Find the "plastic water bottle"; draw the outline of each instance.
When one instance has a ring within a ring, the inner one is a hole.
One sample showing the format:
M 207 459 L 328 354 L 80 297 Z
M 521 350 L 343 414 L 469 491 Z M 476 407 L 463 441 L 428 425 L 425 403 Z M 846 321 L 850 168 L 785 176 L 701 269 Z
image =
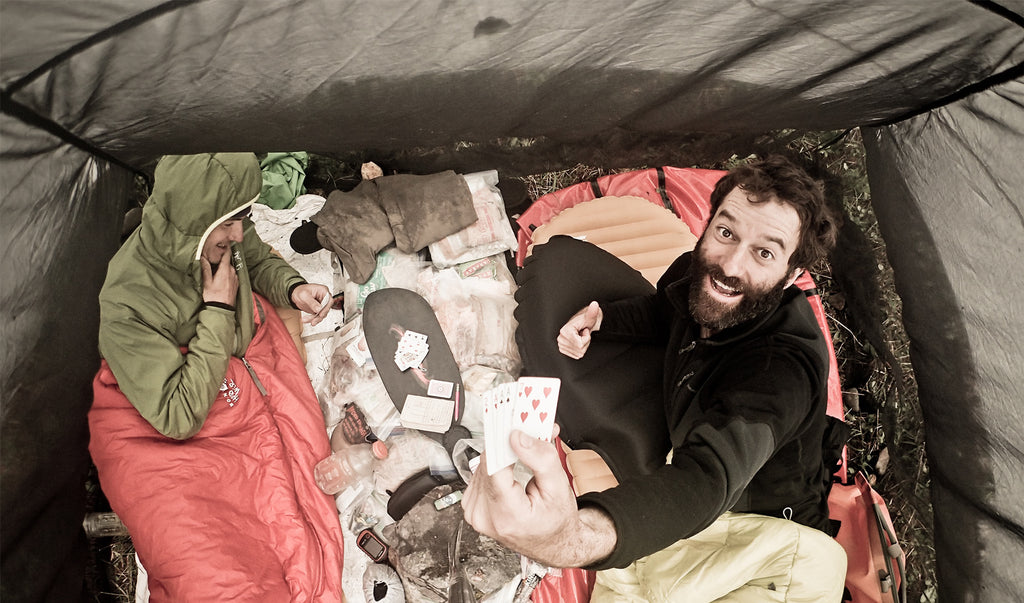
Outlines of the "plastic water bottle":
M 381 459 L 387 457 L 387 448 L 383 443 L 378 441 L 372 446 L 368 444 L 359 444 L 347 446 L 334 452 L 328 457 L 320 461 L 314 468 L 314 478 L 319 488 L 328 495 L 335 495 L 362 479 L 367 478 L 371 475 L 374 459 Z

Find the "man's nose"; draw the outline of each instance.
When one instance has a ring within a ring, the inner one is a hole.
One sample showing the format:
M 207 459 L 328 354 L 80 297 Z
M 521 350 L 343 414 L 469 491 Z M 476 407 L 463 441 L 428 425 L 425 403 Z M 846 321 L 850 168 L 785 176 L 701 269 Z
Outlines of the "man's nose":
M 727 248 L 720 258 L 720 266 L 726 276 L 733 277 L 741 277 L 745 270 L 744 262 L 745 254 L 742 246 L 738 245 Z
M 231 226 L 229 233 L 229 239 L 233 242 L 240 242 L 243 240 L 244 234 L 242 223 L 240 220 Z

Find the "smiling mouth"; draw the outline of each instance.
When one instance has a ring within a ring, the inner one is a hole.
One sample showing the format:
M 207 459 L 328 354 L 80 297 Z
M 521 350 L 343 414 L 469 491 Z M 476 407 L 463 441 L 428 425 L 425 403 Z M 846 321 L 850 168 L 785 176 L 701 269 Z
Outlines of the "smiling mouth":
M 731 287 L 713 277 L 709 276 L 709 281 L 714 292 L 724 297 L 728 297 L 730 298 L 742 295 L 742 291 L 737 288 Z

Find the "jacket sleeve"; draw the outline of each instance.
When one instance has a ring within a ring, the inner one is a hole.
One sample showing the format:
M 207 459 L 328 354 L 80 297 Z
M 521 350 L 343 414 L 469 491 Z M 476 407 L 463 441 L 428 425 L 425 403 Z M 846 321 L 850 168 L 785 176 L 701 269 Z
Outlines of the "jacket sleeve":
M 646 343 L 663 343 L 667 340 L 672 313 L 671 303 L 666 294 L 666 288 L 685 276 L 688 270 L 689 263 L 688 254 L 684 254 L 671 265 L 659 280 L 655 294 L 621 299 L 601 304 L 603 317 L 600 329 L 593 334 L 599 340 L 628 341 Z
M 253 290 L 267 297 L 276 306 L 292 306 L 290 295 L 291 291 L 295 286 L 305 283 L 305 279 L 280 256 L 274 253 L 272 248 L 260 239 L 251 221 L 246 218 L 244 236 L 241 246 Z
M 663 343 L 668 333 L 668 329 L 660 311 L 658 296 L 654 295 L 629 298 L 601 304 L 602 318 L 600 329 L 593 334 L 595 340 L 639 342 L 646 343 Z
M 235 315 L 233 311 L 207 306 L 199 310 L 195 337 L 189 342 L 187 353 L 182 353 L 171 333 L 162 333 L 159 329 L 145 323 L 130 308 L 120 307 L 118 316 L 105 320 L 99 332 L 100 350 L 117 380 L 120 389 L 141 414 L 158 432 L 175 439 L 187 439 L 198 433 L 210 410 L 225 376 L 235 337 Z
M 608 513 L 616 526 L 617 544 L 611 556 L 588 569 L 621 567 L 701 531 L 733 506 L 755 474 L 801 423 L 813 406 L 813 382 L 803 362 L 790 355 L 773 353 L 769 356 L 735 358 L 734 368 L 717 381 L 721 385 L 702 405 L 704 413 L 685 434 L 673 433 L 673 441 L 682 442 L 673 449 L 672 462 L 651 474 L 630 479 L 611 489 L 581 496 L 579 506 L 596 506 Z

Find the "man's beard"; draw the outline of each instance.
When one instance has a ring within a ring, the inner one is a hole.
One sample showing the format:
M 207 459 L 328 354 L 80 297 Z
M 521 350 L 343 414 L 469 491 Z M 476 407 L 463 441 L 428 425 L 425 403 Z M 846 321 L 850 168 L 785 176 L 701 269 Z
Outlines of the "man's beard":
M 729 328 L 766 314 L 777 306 L 783 298 L 786 283 L 783 277 L 775 285 L 765 288 L 751 287 L 738 278 L 726 276 L 720 267 L 708 263 L 703 257 L 699 243 L 693 254 L 691 269 L 691 282 L 689 292 L 689 308 L 692 316 L 697 323 L 715 332 Z M 728 306 L 711 297 L 704 288 L 709 276 L 742 294 L 739 304 Z

